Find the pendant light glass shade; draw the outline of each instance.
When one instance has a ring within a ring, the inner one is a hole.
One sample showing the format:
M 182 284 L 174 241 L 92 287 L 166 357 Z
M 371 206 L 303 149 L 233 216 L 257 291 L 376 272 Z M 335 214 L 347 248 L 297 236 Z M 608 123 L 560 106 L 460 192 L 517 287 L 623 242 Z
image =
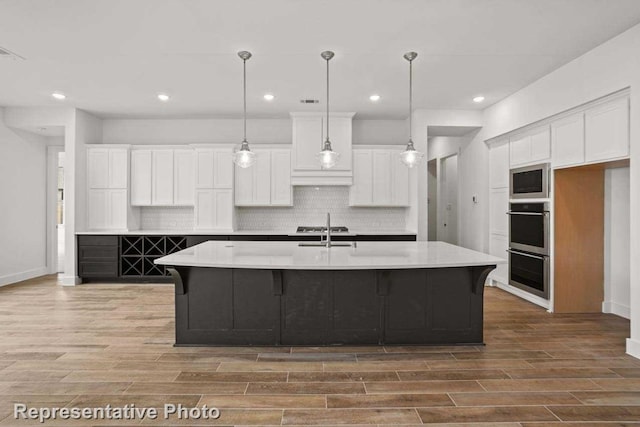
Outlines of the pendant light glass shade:
M 411 168 L 419 164 L 424 157 L 424 153 L 417 151 L 412 140 L 412 62 L 417 56 L 417 52 L 407 52 L 403 56 L 409 63 L 409 140 L 404 151 L 400 153 L 400 159 L 405 166 Z
M 242 142 L 239 147 L 236 147 L 233 154 L 233 162 L 238 166 L 242 168 L 247 168 L 253 165 L 256 160 L 256 154 L 250 150 L 250 148 L 246 138 L 246 61 L 252 56 L 250 52 L 242 51 L 237 54 L 243 61 L 243 128 L 244 134 Z
M 321 168 L 326 169 L 332 168 L 338 162 L 340 155 L 332 149 L 331 142 L 329 136 L 329 61 L 334 57 L 334 53 L 330 51 L 325 51 L 321 53 L 322 58 L 326 60 L 326 65 L 327 69 L 326 80 L 327 97 L 326 102 L 327 109 L 326 118 L 326 138 L 323 145 L 323 149 L 317 155 Z

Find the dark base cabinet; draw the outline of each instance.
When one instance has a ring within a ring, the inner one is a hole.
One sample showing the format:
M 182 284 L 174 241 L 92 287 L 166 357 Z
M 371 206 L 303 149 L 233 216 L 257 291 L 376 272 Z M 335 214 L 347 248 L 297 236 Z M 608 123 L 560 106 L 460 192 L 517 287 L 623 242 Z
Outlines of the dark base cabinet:
M 77 241 L 78 265 L 78 275 L 85 279 L 109 279 L 118 277 L 118 267 L 119 253 L 118 236 L 87 236 L 83 235 L 78 237 Z
M 483 340 L 483 299 L 484 281 L 494 265 L 476 267 L 394 270 L 354 270 L 342 271 L 235 269 L 195 267 L 168 268 L 173 277 L 176 288 L 176 346 L 218 345 L 332 345 L 411 344 L 481 344 Z

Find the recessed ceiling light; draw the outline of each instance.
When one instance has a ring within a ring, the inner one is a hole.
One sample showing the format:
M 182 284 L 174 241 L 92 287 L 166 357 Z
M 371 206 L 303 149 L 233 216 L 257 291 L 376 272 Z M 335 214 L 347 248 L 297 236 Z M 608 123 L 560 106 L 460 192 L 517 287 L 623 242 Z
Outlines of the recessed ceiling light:
M 381 96 L 376 94 L 374 94 L 369 97 L 370 101 L 375 102 L 379 101 L 381 98 Z
M 169 95 L 162 93 L 161 93 L 157 95 L 157 96 L 159 100 L 165 102 L 169 101 L 170 98 Z
M 62 94 L 64 93 L 57 92 L 53 92 L 51 96 L 56 99 L 58 100 L 62 100 L 66 99 L 66 95 Z
M 273 101 L 275 98 L 274 94 L 268 93 L 263 96 L 263 98 L 267 101 Z
M 476 103 L 480 103 L 484 101 L 485 99 L 485 97 L 483 96 L 477 96 L 473 98 L 473 101 Z

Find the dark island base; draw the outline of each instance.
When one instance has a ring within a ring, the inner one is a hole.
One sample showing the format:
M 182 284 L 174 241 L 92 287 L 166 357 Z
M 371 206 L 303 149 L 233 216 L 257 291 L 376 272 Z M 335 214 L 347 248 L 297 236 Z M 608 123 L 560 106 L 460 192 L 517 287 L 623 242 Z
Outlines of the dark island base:
M 485 279 L 495 265 L 469 267 L 389 270 L 275 270 L 186 267 L 168 268 L 175 282 L 176 346 L 254 345 L 273 346 L 311 345 L 452 344 L 481 344 L 483 340 L 483 292 Z

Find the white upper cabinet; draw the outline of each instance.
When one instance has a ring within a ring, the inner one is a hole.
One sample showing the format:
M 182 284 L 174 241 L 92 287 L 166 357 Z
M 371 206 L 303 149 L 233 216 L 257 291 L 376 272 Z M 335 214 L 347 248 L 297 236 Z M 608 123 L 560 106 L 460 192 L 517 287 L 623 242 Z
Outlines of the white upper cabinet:
M 195 230 L 232 230 L 233 226 L 233 191 L 230 189 L 198 189 L 195 193 Z
M 584 113 L 581 112 L 556 121 L 551 124 L 552 152 L 552 163 L 554 167 L 558 167 L 582 164 L 585 160 L 584 133 Z
M 549 160 L 551 156 L 550 130 L 548 125 L 542 127 L 530 130 L 524 133 L 511 137 L 509 145 L 509 158 L 511 167 L 520 166 L 535 163 L 541 163 Z
M 87 228 L 91 230 L 118 230 L 127 228 L 128 202 L 127 198 L 128 190 L 129 149 L 122 147 L 100 147 L 87 147 L 87 181 L 88 185 L 87 202 Z
M 353 151 L 353 184 L 350 188 L 350 206 L 364 206 L 373 204 L 373 155 L 372 150 L 362 150 L 358 149 Z
M 236 166 L 235 179 L 235 206 L 290 206 L 292 202 L 291 172 L 291 149 L 254 149 L 256 156 L 256 161 L 254 165 L 245 169 Z
M 136 206 L 193 206 L 195 202 L 196 173 L 196 158 L 193 150 L 189 149 L 133 149 L 131 155 L 131 205 Z
M 233 188 L 233 168 L 232 153 L 231 149 L 198 148 L 195 150 L 196 160 L 196 188 Z
M 492 144 L 489 149 L 490 169 L 490 188 L 505 188 L 509 187 L 509 162 L 510 146 L 509 141 L 505 139 L 506 140 L 499 141 Z
M 586 162 L 591 162 L 629 157 L 629 99 L 625 97 L 588 109 L 585 113 L 585 158 Z
M 193 150 L 187 149 L 189 150 L 174 150 L 174 205 L 193 206 L 195 201 L 195 156 Z
M 367 149 L 359 148 L 354 150 L 354 159 L 353 184 L 350 188 L 350 198 L 349 205 L 354 206 L 361 206 L 384 207 L 391 206 L 404 207 L 409 205 L 409 169 L 401 163 L 398 154 L 402 148 L 398 148 L 383 148 Z
M 174 156 L 173 150 L 152 150 L 152 205 L 166 206 L 170 206 L 174 204 Z
M 87 169 L 89 188 L 96 189 L 126 189 L 128 179 L 128 148 L 105 148 L 89 147 L 87 150 Z
M 131 205 L 138 206 L 146 206 L 151 205 L 152 201 L 151 189 L 152 175 L 152 150 L 132 150 L 131 155 Z
M 329 169 L 321 168 L 317 154 L 322 150 L 326 132 L 326 119 L 322 113 L 291 113 L 293 128 L 293 146 L 291 164 L 291 175 L 293 185 L 351 185 L 352 181 L 352 118 L 355 113 L 330 113 L 329 134 L 333 150 L 338 152 L 340 156 L 335 166 Z
M 276 206 L 292 206 L 292 200 L 291 171 L 291 149 L 275 149 L 271 151 L 271 205 Z

